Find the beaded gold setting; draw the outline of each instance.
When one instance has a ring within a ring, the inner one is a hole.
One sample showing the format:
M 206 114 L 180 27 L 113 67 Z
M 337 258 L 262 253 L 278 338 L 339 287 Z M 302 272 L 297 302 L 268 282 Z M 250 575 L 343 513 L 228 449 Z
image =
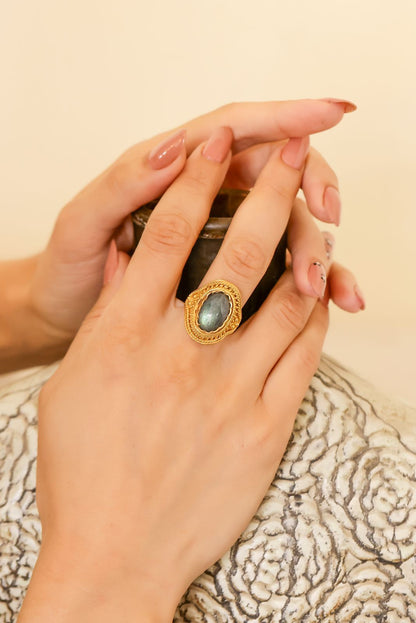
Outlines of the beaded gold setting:
M 208 344 L 217 343 L 235 331 L 241 322 L 242 314 L 241 296 L 238 288 L 230 282 L 223 280 L 215 280 L 196 290 L 189 294 L 185 302 L 184 308 L 185 318 L 185 327 L 188 334 L 194 341 L 203 344 Z M 228 297 L 230 304 L 230 310 L 225 320 L 216 330 L 210 331 L 206 331 L 200 327 L 198 320 L 202 306 L 210 295 L 220 291 Z

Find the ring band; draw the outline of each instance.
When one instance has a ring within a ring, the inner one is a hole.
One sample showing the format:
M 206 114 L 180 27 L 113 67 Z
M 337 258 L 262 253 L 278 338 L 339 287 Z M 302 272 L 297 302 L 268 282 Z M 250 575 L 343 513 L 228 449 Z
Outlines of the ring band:
M 185 314 L 185 327 L 188 334 L 195 341 L 202 344 L 210 344 L 218 342 L 235 331 L 241 322 L 242 314 L 241 295 L 239 289 L 230 282 L 223 280 L 215 280 L 190 293 L 185 302 L 184 310 Z

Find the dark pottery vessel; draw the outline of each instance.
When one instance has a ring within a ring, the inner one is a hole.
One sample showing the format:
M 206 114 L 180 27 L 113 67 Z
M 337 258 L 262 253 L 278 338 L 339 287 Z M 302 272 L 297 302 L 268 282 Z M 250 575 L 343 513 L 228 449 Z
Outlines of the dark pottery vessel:
M 221 190 L 214 200 L 209 218 L 201 232 L 190 254 L 183 271 L 182 276 L 177 292 L 177 297 L 184 301 L 190 292 L 198 288 L 208 269 L 218 252 L 235 212 L 247 195 L 248 191 L 232 189 Z M 242 310 L 243 322 L 251 316 L 261 305 L 285 269 L 286 241 L 286 235 L 284 235 L 279 243 L 269 266 L 266 272 Z M 155 200 L 143 206 L 134 212 L 132 216 L 136 245 L 138 244 L 149 217 L 158 200 Z

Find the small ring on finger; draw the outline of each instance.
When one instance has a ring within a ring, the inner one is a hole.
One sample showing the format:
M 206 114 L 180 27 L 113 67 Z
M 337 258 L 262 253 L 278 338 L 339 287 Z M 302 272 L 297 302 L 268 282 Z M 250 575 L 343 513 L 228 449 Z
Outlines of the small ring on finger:
M 238 288 L 233 284 L 224 280 L 215 280 L 190 293 L 185 302 L 184 308 L 185 318 L 185 327 L 188 334 L 194 341 L 203 344 L 210 344 L 219 342 L 236 330 L 241 322 L 242 314 L 241 294 Z

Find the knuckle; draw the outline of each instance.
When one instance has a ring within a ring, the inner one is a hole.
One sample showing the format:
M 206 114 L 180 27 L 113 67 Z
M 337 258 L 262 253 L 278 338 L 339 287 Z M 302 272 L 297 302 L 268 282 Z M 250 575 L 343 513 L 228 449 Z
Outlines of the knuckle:
M 303 301 L 299 294 L 294 291 L 285 292 L 283 296 L 278 290 L 272 295 L 272 311 L 273 317 L 278 326 L 282 328 L 285 331 L 289 330 L 290 332 L 299 333 L 305 325 L 307 320 L 307 311 Z
M 199 167 L 195 162 L 194 165 L 183 177 L 181 181 L 185 193 L 190 194 L 192 198 L 201 198 L 201 193 L 207 193 L 212 187 L 212 194 L 216 191 L 213 187 L 212 173 L 209 172 L 206 167 L 199 163 Z
M 123 358 L 126 353 L 132 353 L 137 352 L 148 336 L 152 334 L 153 326 L 151 318 L 141 314 L 142 322 L 137 322 L 137 318 L 133 316 L 129 310 L 120 308 L 113 305 L 107 314 L 101 318 L 102 328 L 101 334 L 104 336 L 104 350 L 110 354 L 110 358 L 115 353 L 120 353 Z
M 232 116 L 233 115 L 237 112 L 237 108 L 239 107 L 239 103 L 238 102 L 232 101 L 233 102 L 229 102 L 218 109 L 219 110 L 223 112 Z
M 304 344 L 298 351 L 298 359 L 299 369 L 303 369 L 304 371 L 312 376 L 316 371 L 319 365 L 321 353 L 321 351 L 316 345 L 308 344 Z
M 265 182 L 265 187 L 270 189 L 280 203 L 289 204 L 291 207 L 296 195 L 297 189 L 296 185 L 290 186 L 287 184 L 283 184 L 281 180 L 275 180 L 270 179 Z
M 144 231 L 142 238 L 143 242 L 150 249 L 159 253 L 178 253 L 183 251 L 183 247 L 193 238 L 194 234 L 193 227 L 184 216 L 176 212 L 172 212 L 168 214 L 158 214 L 155 212 L 149 220 Z
M 98 322 L 102 319 L 105 308 L 105 305 L 101 304 L 98 302 L 89 313 L 85 317 L 79 330 L 79 333 L 83 335 L 91 334 L 95 329 Z
M 176 349 L 165 354 L 164 361 L 160 365 L 158 376 L 159 380 L 158 385 L 163 387 L 165 393 L 169 397 L 172 393 L 178 393 L 183 394 L 184 390 L 188 394 L 201 388 L 201 381 L 199 371 L 201 366 L 200 355 L 197 349 L 192 348 L 184 348 L 179 351 Z
M 224 250 L 224 259 L 227 266 L 237 275 L 245 279 L 249 279 L 263 273 L 266 267 L 266 256 L 264 250 L 257 241 L 247 238 L 240 238 L 230 242 Z
M 274 431 L 271 422 L 271 418 L 261 417 L 263 418 L 258 418 L 258 420 L 252 428 L 251 439 L 253 446 L 260 449 L 264 451 L 270 442 L 270 440 L 273 435 Z
M 117 196 L 123 196 L 126 191 L 128 190 L 131 185 L 132 181 L 138 172 L 133 170 L 130 162 L 121 160 L 113 164 L 113 165 L 109 170 L 106 176 L 106 182 L 111 194 Z

